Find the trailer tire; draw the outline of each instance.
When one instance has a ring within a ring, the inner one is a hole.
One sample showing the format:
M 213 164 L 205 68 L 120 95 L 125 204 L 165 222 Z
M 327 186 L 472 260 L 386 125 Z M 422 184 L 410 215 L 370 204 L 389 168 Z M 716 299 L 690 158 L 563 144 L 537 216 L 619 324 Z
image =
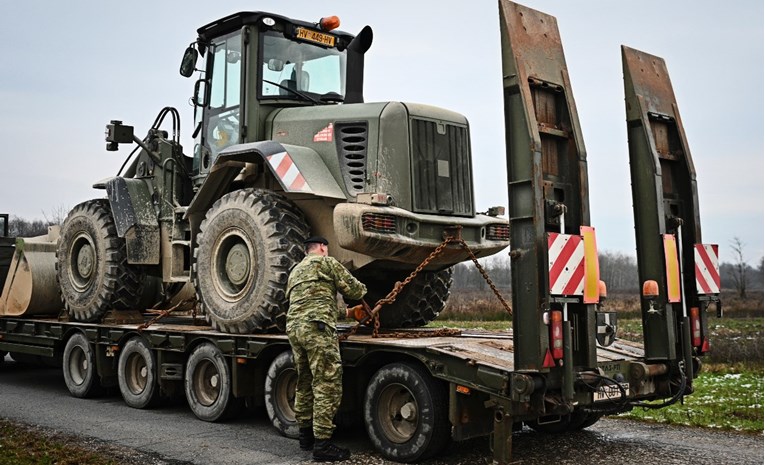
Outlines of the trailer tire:
M 119 389 L 126 404 L 132 408 L 143 409 L 153 406 L 159 398 L 159 386 L 156 360 L 155 356 L 144 339 L 140 337 L 133 337 L 125 344 L 120 352 L 117 369 Z
M 431 377 L 425 369 L 417 365 L 406 363 L 393 363 L 380 368 L 372 377 L 368 385 L 364 399 L 364 418 L 368 435 L 372 443 L 381 454 L 389 459 L 402 462 L 412 462 L 425 459 L 436 454 L 448 445 L 450 438 L 450 423 L 448 417 L 448 399 L 445 385 Z
M 0 351 L 0 366 L 1 366 L 5 363 L 5 359 L 7 354 L 8 353 L 4 351 Z
M 438 271 L 422 271 L 404 288 L 393 303 L 384 305 L 379 312 L 381 328 L 390 328 L 421 327 L 434 320 L 444 308 L 449 297 L 453 278 L 453 267 Z M 385 296 L 393 289 L 396 281 L 403 281 L 409 274 L 375 281 L 369 287 L 367 300 L 371 306 Z
M 258 189 L 242 189 L 224 195 L 210 208 L 201 224 L 193 267 L 193 278 L 199 301 L 209 323 L 222 332 L 240 334 L 285 330 L 287 302 L 285 290 L 290 269 L 304 257 L 304 241 L 308 235 L 308 228 L 300 210 L 286 198 L 270 191 Z
M 74 207 L 69 213 L 62 226 L 57 251 L 56 275 L 67 311 L 77 321 L 92 322 L 97 321 L 110 309 L 135 309 L 142 297 L 144 290 L 145 273 L 140 267 L 127 264 L 126 241 L 118 236 L 109 202 L 105 199 L 97 199 L 84 202 Z
M 231 416 L 243 402 L 233 396 L 231 372 L 228 362 L 218 347 L 210 343 L 203 343 L 195 348 L 187 360 L 184 379 L 185 392 L 188 403 L 193 413 L 201 420 L 211 422 L 223 421 Z
M 294 363 L 292 351 L 284 351 L 273 360 L 266 375 L 264 391 L 265 404 L 268 416 L 274 427 L 283 435 L 290 438 L 298 438 L 299 428 L 295 417 L 294 404 L 297 381 L 297 374 Z
M 94 347 L 88 341 L 84 334 L 77 332 L 70 337 L 67 342 L 64 348 L 62 369 L 66 386 L 72 395 L 79 398 L 88 398 L 97 395 L 101 390 L 101 386 L 96 367 L 96 357 Z

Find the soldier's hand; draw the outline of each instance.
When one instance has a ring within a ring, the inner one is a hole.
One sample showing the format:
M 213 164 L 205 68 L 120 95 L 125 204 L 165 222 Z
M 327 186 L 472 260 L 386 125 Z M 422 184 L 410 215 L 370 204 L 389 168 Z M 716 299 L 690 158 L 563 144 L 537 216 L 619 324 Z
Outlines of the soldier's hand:
M 351 319 L 358 321 L 362 321 L 366 315 L 363 304 L 360 304 L 355 306 L 346 308 L 346 318 Z

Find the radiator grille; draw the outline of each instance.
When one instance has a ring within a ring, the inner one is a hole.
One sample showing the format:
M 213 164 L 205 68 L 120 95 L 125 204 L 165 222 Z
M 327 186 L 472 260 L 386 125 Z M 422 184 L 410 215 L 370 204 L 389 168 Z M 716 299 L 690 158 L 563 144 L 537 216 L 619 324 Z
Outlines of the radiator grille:
M 508 241 L 510 236 L 509 231 L 509 225 L 489 225 L 487 228 L 487 233 L 486 237 L 490 240 L 501 241 Z
M 366 184 L 367 155 L 368 141 L 368 128 L 366 122 L 344 122 L 342 123 L 335 123 L 335 137 L 341 172 L 346 189 L 352 195 L 365 191 Z
M 474 215 L 473 206 L 472 177 L 467 128 L 415 118 L 411 120 L 412 146 L 412 185 L 414 212 L 423 213 L 462 216 L 470 216 Z
M 362 226 L 364 230 L 379 233 L 394 234 L 397 232 L 396 223 L 396 217 L 392 215 L 388 215 L 372 213 L 364 213 L 362 216 Z

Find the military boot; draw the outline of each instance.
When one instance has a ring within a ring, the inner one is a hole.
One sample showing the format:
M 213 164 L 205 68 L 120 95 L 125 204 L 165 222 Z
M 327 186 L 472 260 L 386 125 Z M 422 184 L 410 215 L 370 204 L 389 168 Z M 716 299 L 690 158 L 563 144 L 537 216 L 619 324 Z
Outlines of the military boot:
M 303 450 L 308 451 L 312 449 L 314 445 L 314 438 L 312 425 L 307 427 L 299 427 L 299 439 L 300 449 Z
M 316 440 L 313 450 L 313 460 L 317 462 L 330 462 L 348 460 L 351 455 L 349 449 L 341 448 L 333 444 L 327 439 L 325 440 Z

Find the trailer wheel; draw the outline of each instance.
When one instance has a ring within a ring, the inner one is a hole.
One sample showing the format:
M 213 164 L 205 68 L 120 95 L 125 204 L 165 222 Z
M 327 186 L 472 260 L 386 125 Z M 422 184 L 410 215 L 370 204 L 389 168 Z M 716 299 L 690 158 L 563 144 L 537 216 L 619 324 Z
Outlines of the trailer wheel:
M 140 337 L 134 337 L 127 342 L 122 349 L 118 361 L 118 382 L 120 391 L 125 402 L 128 406 L 139 409 L 143 409 L 152 406 L 159 397 L 159 386 L 157 376 L 157 369 L 155 356 L 144 339 Z
M 255 189 L 242 189 L 223 196 L 209 209 L 200 229 L 193 267 L 193 277 L 199 300 L 209 323 L 222 332 L 243 334 L 258 331 L 285 330 L 287 305 L 285 291 L 289 270 L 304 257 L 303 241 L 309 233 L 302 213 L 287 199 L 270 191 Z
M 67 342 L 64 349 L 62 366 L 65 383 L 69 391 L 74 397 L 83 398 L 93 397 L 100 392 L 101 387 L 96 370 L 95 355 L 94 347 L 89 343 L 84 334 L 78 332 L 71 336 Z
M 421 327 L 435 319 L 444 308 L 449 297 L 452 283 L 453 268 L 448 268 L 440 271 L 428 271 L 420 272 L 403 290 L 392 304 L 384 305 L 379 313 L 381 327 L 388 328 Z M 371 279 L 367 301 L 372 305 L 391 291 L 396 281 L 402 281 L 409 275 L 408 274 L 385 279 Z
M 58 245 L 56 271 L 66 309 L 75 320 L 90 322 L 99 320 L 105 312 L 111 309 L 135 309 L 143 294 L 145 275 L 139 267 L 128 265 L 127 260 L 125 239 L 118 237 L 109 202 L 105 199 L 96 199 L 79 204 L 72 209 L 63 224 Z
M 212 422 L 221 421 L 230 417 L 242 403 L 234 397 L 232 390 L 231 371 L 228 363 L 219 349 L 211 343 L 203 343 L 195 348 L 187 360 L 185 374 L 185 391 L 188 404 L 195 415 L 201 420 Z
M 274 427 L 283 435 L 290 438 L 298 438 L 299 428 L 295 416 L 294 405 L 297 381 L 297 374 L 294 364 L 293 356 L 291 351 L 285 351 L 275 358 L 269 368 L 265 381 L 265 404 L 268 415 Z
M 450 437 L 450 423 L 448 419 L 448 405 L 446 388 L 442 383 L 432 378 L 423 367 L 407 363 L 393 363 L 383 367 L 373 375 L 368 385 L 364 400 L 364 417 L 368 436 L 378 451 L 391 460 L 406 462 L 412 462 L 427 458 L 438 453 L 448 444 Z

